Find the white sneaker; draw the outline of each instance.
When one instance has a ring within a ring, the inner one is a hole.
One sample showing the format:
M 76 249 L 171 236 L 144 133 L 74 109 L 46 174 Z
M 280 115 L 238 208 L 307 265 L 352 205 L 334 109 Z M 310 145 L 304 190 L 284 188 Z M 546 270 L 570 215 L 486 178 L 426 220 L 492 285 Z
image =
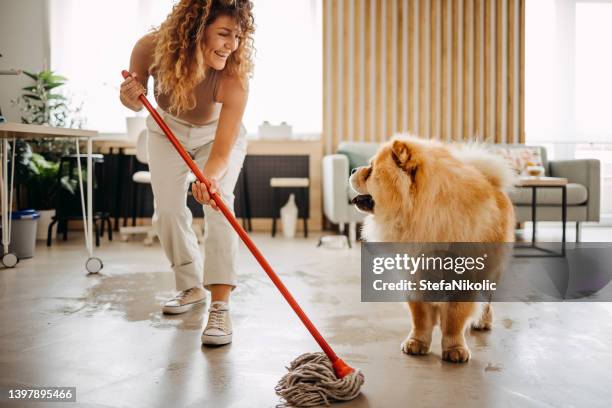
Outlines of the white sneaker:
M 206 292 L 200 287 L 194 287 L 178 293 L 175 297 L 164 304 L 162 310 L 166 314 L 180 314 L 185 312 L 200 304 L 205 303 L 206 299 Z
M 223 345 L 231 343 L 232 339 L 232 328 L 229 310 L 229 306 L 226 302 L 216 301 L 211 303 L 208 321 L 201 337 L 202 343 L 206 345 Z

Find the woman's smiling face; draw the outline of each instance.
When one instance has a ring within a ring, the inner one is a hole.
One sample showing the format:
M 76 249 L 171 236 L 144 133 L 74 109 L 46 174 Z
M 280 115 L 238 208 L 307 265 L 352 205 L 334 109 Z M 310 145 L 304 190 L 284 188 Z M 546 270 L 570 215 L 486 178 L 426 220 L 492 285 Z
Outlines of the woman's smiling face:
M 236 20 L 232 17 L 225 15 L 220 15 L 210 24 L 205 28 L 204 60 L 206 65 L 216 70 L 221 70 L 225 67 L 227 60 L 231 54 L 238 48 L 240 40 L 240 28 Z

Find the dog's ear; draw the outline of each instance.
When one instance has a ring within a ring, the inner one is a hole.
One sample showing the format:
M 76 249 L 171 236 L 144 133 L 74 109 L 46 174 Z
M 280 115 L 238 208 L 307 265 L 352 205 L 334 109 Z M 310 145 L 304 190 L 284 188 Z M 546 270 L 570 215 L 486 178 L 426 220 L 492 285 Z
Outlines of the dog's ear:
M 406 170 L 410 167 L 409 162 L 410 164 L 411 155 L 409 146 L 405 142 L 398 140 L 394 140 L 392 146 L 391 151 L 393 159 L 397 166 L 405 170 Z
M 417 167 L 416 163 L 412 159 L 412 153 L 409 145 L 401 140 L 394 140 L 392 145 L 391 152 L 393 159 L 397 166 L 408 173 L 414 182 L 416 175 Z

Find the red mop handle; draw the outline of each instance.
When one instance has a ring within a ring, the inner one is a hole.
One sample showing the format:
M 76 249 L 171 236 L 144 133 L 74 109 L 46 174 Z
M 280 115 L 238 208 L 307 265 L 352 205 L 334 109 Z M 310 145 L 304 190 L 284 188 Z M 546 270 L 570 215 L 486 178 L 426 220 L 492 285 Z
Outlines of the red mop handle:
M 250 238 L 246 232 L 238 222 L 217 193 L 210 196 L 215 202 L 218 208 L 229 222 L 286 300 L 311 334 L 332 363 L 335 372 L 338 378 L 342 378 L 354 371 L 354 369 L 347 365 L 343 360 L 338 357 L 307 316 Z M 153 118 L 165 134 L 191 170 L 200 182 L 204 183 L 209 193 L 211 185 L 198 167 L 184 149 L 164 120 L 149 102 L 145 95 L 141 94 L 139 99 L 150 113 Z M 126 79 L 131 76 L 128 71 L 122 70 L 122 76 Z

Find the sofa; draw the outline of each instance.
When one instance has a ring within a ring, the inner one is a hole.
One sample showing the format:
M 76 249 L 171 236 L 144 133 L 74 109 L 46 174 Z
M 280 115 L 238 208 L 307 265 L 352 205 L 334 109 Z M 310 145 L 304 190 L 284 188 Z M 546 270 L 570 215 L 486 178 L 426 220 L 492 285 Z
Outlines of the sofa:
M 354 241 L 356 237 L 356 225 L 364 220 L 365 214 L 358 212 L 350 202 L 356 194 L 350 187 L 348 181 L 351 170 L 366 165 L 381 144 L 377 143 L 355 142 L 343 142 L 338 147 L 336 153 L 324 156 L 322 165 L 323 169 L 323 185 L 324 215 L 331 223 L 338 224 L 341 232 L 348 226 L 349 239 Z M 544 168 L 546 176 L 567 178 L 569 183 L 567 187 L 567 221 L 576 222 L 576 232 L 577 242 L 580 238 L 580 223 L 585 221 L 598 222 L 600 217 L 600 161 L 593 159 L 561 160 L 547 160 L 546 149 L 540 146 L 510 145 L 490 145 L 493 149 L 500 148 L 507 152 L 516 149 L 528 149 L 535 154 Z M 537 221 L 561 221 L 561 189 L 537 189 Z M 517 222 L 531 221 L 531 189 L 517 187 L 508 192 L 513 203 Z

